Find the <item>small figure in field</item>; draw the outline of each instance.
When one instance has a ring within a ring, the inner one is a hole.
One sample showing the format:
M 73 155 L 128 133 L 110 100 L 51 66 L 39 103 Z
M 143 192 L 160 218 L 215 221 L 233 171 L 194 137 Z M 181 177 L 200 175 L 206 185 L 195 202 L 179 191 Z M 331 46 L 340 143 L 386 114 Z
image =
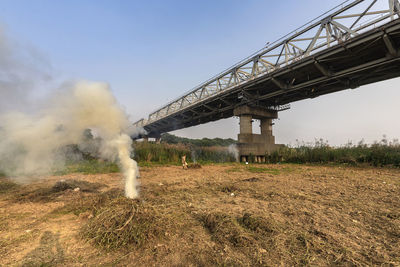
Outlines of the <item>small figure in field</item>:
M 188 165 L 186 161 L 186 155 L 185 155 L 183 156 L 182 157 L 182 163 L 183 169 L 187 169 L 188 167 Z

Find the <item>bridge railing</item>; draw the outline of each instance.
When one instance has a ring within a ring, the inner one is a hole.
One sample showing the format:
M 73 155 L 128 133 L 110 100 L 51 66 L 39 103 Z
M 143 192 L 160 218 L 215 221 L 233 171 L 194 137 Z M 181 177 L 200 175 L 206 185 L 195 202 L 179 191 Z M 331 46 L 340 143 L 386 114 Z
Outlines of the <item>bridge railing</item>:
M 162 119 L 190 106 L 197 105 L 207 99 L 234 89 L 254 79 L 268 75 L 272 75 L 274 71 L 290 65 L 325 49 L 342 43 L 356 36 L 400 17 L 400 5 L 399 0 L 357 0 L 351 2 L 347 1 L 322 15 L 269 45 L 265 47 L 223 72 L 201 84 L 182 96 L 159 109 L 149 115 L 148 119 L 142 119 L 135 123 L 134 126 L 143 127 L 158 120 Z M 279 87 L 283 89 L 291 84 L 285 84 L 272 77 L 272 81 Z

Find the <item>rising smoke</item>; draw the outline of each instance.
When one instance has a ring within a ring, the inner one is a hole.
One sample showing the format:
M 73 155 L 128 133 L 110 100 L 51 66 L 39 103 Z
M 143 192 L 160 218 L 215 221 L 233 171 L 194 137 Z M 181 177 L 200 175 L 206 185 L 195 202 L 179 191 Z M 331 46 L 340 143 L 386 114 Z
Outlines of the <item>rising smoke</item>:
M 228 146 L 228 152 L 232 155 L 233 155 L 237 163 L 238 161 L 239 163 L 239 151 L 236 144 L 232 144 Z
M 47 174 L 64 166 L 69 146 L 74 144 L 81 148 L 94 153 L 101 158 L 110 161 L 117 162 L 125 177 L 125 195 L 130 198 L 138 197 L 137 185 L 138 168 L 136 162 L 130 157 L 132 150 L 132 140 L 130 136 L 134 134 L 127 116 L 112 94 L 108 85 L 104 83 L 83 81 L 76 82 L 63 85 L 42 104 L 27 112 L 18 107 L 22 102 L 23 96 L 28 96 L 33 92 L 29 86 L 33 86 L 31 75 L 27 75 L 32 69 L 26 70 L 25 65 L 19 62 L 10 50 L 4 35 L 0 35 L 0 159 L 0 170 L 17 180 L 21 182 L 29 182 L 33 175 Z M 89 129 L 96 134 L 96 142 L 92 142 L 83 134 Z

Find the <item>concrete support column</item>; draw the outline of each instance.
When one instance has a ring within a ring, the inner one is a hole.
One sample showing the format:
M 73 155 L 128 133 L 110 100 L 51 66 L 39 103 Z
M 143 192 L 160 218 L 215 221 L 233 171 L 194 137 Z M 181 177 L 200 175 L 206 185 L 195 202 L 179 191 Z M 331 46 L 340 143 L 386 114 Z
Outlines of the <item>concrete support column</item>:
M 272 120 L 277 118 L 277 111 L 259 107 L 245 106 L 241 106 L 234 109 L 234 115 L 240 117 L 240 132 L 238 136 L 238 143 L 239 153 L 241 161 L 253 158 L 255 162 L 260 163 L 265 162 L 265 155 L 277 149 L 278 146 L 275 143 L 275 139 L 272 133 Z M 260 120 L 261 134 L 252 134 L 252 119 L 256 119 Z
M 272 135 L 272 119 L 270 118 L 264 118 L 260 120 L 260 124 L 261 132 L 262 135 Z
M 241 115 L 240 118 L 240 134 L 252 134 L 252 116 L 250 115 Z

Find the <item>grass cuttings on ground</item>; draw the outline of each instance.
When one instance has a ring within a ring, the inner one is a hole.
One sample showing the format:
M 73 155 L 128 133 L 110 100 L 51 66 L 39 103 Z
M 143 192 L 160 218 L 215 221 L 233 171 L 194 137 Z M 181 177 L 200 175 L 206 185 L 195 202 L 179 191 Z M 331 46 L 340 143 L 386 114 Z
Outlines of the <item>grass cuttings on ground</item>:
M 284 231 L 275 221 L 269 218 L 265 218 L 246 213 L 241 216 L 236 217 L 227 213 L 217 212 L 210 212 L 212 213 L 201 214 L 198 219 L 209 232 L 215 242 L 224 247 L 223 251 L 230 253 L 235 254 L 235 257 L 231 257 L 228 262 L 224 262 L 229 265 L 234 265 L 246 263 L 254 266 L 256 265 L 265 264 L 269 262 L 268 258 L 274 257 L 268 253 L 276 246 L 274 236 Z
M 16 194 L 13 198 L 15 201 L 19 201 L 26 202 L 24 201 L 35 202 L 46 202 L 55 200 L 59 196 L 64 192 L 68 190 L 77 190 L 83 192 L 97 192 L 101 188 L 106 186 L 104 184 L 96 183 L 92 183 L 85 181 L 70 179 L 66 180 L 61 180 L 56 182 L 53 186 L 49 187 L 40 187 L 32 190 L 28 189 Z
M 190 174 L 179 167 L 148 168 L 143 172 L 140 201 L 123 198 L 123 189 L 114 189 L 106 192 L 65 194 L 61 199 L 66 204 L 61 207 L 61 201 L 47 218 L 58 218 L 53 222 L 58 224 L 64 218 L 70 218 L 74 224 L 78 224 L 80 240 L 75 243 L 93 244 L 98 250 L 84 263 L 95 265 L 107 262 L 111 266 L 125 266 L 134 262 L 140 266 L 277 266 L 316 265 L 320 266 L 335 265 L 355 266 L 368 265 L 396 265 L 399 261 L 399 213 L 396 208 L 399 202 L 398 170 L 387 170 L 281 165 L 269 165 L 262 169 L 260 165 L 243 165 L 235 164 L 230 167 L 208 165 L 200 170 L 191 170 Z M 121 187 L 119 180 L 113 179 L 114 183 L 108 183 L 112 188 Z M 72 257 L 86 257 L 85 251 L 79 250 Z M 270 174 L 271 169 L 280 171 L 277 175 Z M 256 167 L 257 173 L 248 167 Z M 38 206 L 44 203 L 31 203 Z
M 275 232 L 276 227 L 275 222 L 262 217 L 258 217 L 248 213 L 246 213 L 242 216 L 237 217 L 223 213 L 208 213 L 200 218 L 201 222 L 203 223 L 205 228 L 209 230 L 215 241 L 222 243 L 229 242 L 236 247 L 256 248 L 258 243 L 255 241 L 265 235 L 270 236 Z
M 249 266 L 270 266 L 282 264 L 292 266 L 306 266 L 316 262 L 325 265 L 329 265 L 333 263 L 340 265 L 356 265 L 360 263 L 353 257 L 352 252 L 338 243 L 328 244 L 326 235 L 313 229 L 306 230 L 292 224 L 283 224 L 275 220 L 271 217 L 263 217 L 248 213 L 238 216 L 222 212 L 211 212 L 202 214 L 197 218 L 209 232 L 211 236 L 212 240 L 216 242 L 218 246 L 214 248 L 230 255 L 224 259 L 223 265 L 234 266 L 244 265 Z M 220 261 L 215 255 L 213 261 Z

